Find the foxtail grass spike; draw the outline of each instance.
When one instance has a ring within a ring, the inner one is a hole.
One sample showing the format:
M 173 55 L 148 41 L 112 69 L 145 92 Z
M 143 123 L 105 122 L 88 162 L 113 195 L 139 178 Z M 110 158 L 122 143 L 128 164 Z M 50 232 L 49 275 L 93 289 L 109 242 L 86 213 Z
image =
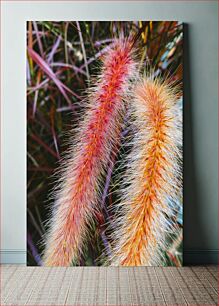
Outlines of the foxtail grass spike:
M 114 240 L 112 255 L 109 260 L 111 265 L 122 266 L 139 266 L 164 265 L 163 251 L 167 249 L 165 243 L 168 234 L 172 231 L 176 223 L 171 221 L 174 214 L 173 208 L 169 203 L 175 203 L 181 191 L 181 152 L 182 140 L 181 113 L 177 102 L 178 96 L 177 90 L 167 83 L 167 81 L 162 82 L 159 78 L 146 77 L 135 86 L 132 100 L 130 99 L 131 118 L 134 129 L 134 135 L 132 141 L 132 148 L 126 162 L 127 164 L 121 189 L 121 199 L 116 209 L 118 211 L 116 220 L 112 227 L 116 229 L 112 236 Z
M 83 120 L 78 129 L 77 136 L 72 145 L 60 175 L 60 179 L 56 193 L 55 205 L 53 209 L 52 217 L 49 223 L 49 233 L 46 239 L 46 244 L 44 256 L 44 266 L 68 266 L 72 264 L 78 264 L 84 249 L 85 244 L 89 234 L 89 228 L 98 208 L 98 203 L 101 199 L 100 190 L 101 183 L 106 170 L 106 167 L 111 158 L 111 153 L 114 147 L 124 112 L 124 104 L 123 100 L 129 87 L 129 82 L 136 70 L 133 55 L 133 49 L 129 39 L 117 39 L 102 59 L 102 69 L 97 81 L 89 92 L 87 102 L 85 114 Z

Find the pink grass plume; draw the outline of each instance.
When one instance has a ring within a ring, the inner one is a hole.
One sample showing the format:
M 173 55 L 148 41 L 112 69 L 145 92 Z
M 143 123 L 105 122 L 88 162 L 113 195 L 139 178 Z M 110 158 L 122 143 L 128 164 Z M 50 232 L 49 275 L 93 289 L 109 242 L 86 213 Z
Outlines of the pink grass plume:
M 49 222 L 49 230 L 46 240 L 45 252 L 43 258 L 45 266 L 68 266 L 72 264 L 78 264 L 83 252 L 86 241 L 89 237 L 89 227 L 95 219 L 95 215 L 98 210 L 98 203 L 101 202 L 100 188 L 106 173 L 106 167 L 111 160 L 111 153 L 116 143 L 118 136 L 118 130 L 121 125 L 124 112 L 124 98 L 128 89 L 130 80 L 135 73 L 136 69 L 131 41 L 128 39 L 116 39 L 102 59 L 102 66 L 101 73 L 88 95 L 85 113 L 77 130 L 77 136 L 72 142 L 67 158 L 64 162 L 57 188 L 56 193 L 52 216 Z

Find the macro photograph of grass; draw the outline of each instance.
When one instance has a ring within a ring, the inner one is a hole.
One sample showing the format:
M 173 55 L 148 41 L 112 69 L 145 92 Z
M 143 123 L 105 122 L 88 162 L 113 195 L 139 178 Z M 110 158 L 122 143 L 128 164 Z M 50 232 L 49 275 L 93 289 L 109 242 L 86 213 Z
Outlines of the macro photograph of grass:
M 182 62 L 183 24 L 176 21 L 128 21 L 123 22 L 73 21 L 28 21 L 27 26 L 27 61 L 26 65 L 27 95 L 27 266 L 182 266 L 183 238 L 182 157 L 182 112 L 183 108 L 182 85 Z

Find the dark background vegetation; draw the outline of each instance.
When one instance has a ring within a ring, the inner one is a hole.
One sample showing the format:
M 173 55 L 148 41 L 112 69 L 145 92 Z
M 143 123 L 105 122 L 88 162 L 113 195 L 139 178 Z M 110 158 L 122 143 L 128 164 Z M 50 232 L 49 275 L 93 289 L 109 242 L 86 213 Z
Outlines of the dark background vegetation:
M 175 22 L 75 22 L 54 22 L 48 21 L 40 22 L 28 21 L 27 26 L 27 138 L 27 169 L 28 173 L 27 182 L 27 247 L 28 251 L 27 258 L 28 265 L 42 265 L 40 256 L 44 246 L 40 243 L 46 230 L 45 222 L 49 217 L 49 207 L 51 203 L 49 195 L 55 180 L 53 175 L 61 157 L 67 148 L 68 133 L 78 121 L 78 114 L 83 108 L 83 100 L 87 88 L 94 77 L 100 69 L 100 59 L 115 37 L 132 34 L 138 36 L 139 59 L 144 67 L 153 67 L 154 73 L 165 77 L 168 76 L 176 84 L 182 82 L 182 24 Z M 101 260 L 97 261 L 106 242 L 103 235 L 102 226 L 106 220 L 104 214 L 94 228 L 91 240 L 87 247 L 84 258 L 81 259 L 81 265 L 97 265 L 102 264 Z M 170 243 L 170 248 L 165 254 L 168 265 L 178 265 L 182 259 L 182 233 L 180 229 L 173 237 Z M 110 191 L 106 199 L 107 205 L 111 205 Z M 182 227 L 182 215 L 179 211 L 178 222 Z

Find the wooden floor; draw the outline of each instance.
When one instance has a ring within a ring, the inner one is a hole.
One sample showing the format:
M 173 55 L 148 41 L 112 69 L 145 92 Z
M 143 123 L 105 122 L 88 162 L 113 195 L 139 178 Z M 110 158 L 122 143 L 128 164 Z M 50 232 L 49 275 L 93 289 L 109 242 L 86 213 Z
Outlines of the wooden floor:
M 217 266 L 193 267 L 185 267 L 181 268 L 167 267 L 163 268 L 157 267 L 121 268 L 89 267 L 55 268 L 29 267 L 18 265 L 3 265 L 1 268 L 1 305 L 78 305 L 125 305 L 129 306 L 134 305 L 218 305 L 218 283 Z

